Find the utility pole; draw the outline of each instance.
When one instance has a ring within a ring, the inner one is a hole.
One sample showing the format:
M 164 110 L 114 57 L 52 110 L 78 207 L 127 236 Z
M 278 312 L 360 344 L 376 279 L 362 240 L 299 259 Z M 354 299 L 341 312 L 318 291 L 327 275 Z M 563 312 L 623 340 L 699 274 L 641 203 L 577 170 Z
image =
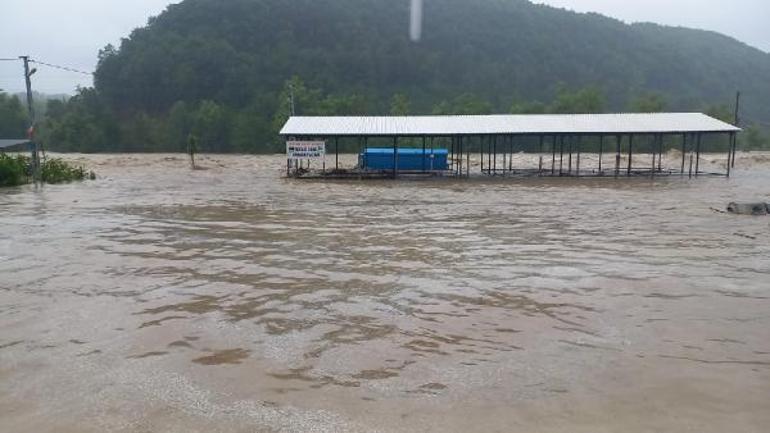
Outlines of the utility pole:
M 29 145 L 30 147 L 33 178 L 37 181 L 39 178 L 39 153 L 37 144 L 34 139 L 35 125 L 35 113 L 33 103 L 33 99 L 31 81 L 31 77 L 36 71 L 36 69 L 30 70 L 29 65 L 29 56 L 19 56 L 23 61 L 28 111 L 29 122 L 28 137 L 30 141 Z
M 739 127 L 740 121 L 740 105 L 741 93 L 739 90 L 736 94 L 735 110 L 734 121 L 734 126 Z M 732 156 L 731 161 L 728 161 L 732 168 L 735 168 L 735 161 L 737 149 L 737 138 L 733 138 L 733 143 Z

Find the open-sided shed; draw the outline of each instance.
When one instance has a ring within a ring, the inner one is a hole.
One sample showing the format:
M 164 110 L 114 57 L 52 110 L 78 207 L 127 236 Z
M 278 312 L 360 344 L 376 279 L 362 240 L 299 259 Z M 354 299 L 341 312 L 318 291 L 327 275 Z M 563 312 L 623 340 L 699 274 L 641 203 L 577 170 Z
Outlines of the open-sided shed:
M 682 158 L 679 174 L 685 174 L 687 153 L 694 157 L 695 167 L 690 167 L 688 174 L 700 175 L 700 156 L 703 151 L 704 137 L 721 137 L 725 139 L 728 158 L 725 175 L 729 176 L 735 160 L 736 135 L 741 129 L 701 113 L 619 113 L 614 114 L 499 115 L 415 116 L 342 116 L 290 117 L 279 134 L 288 140 L 317 140 L 334 143 L 335 169 L 339 171 L 339 139 L 358 139 L 361 149 L 367 149 L 369 139 L 392 139 L 393 155 L 392 176 L 397 177 L 401 171 L 397 159 L 400 140 L 421 143 L 424 153 L 437 137 L 448 141 L 450 175 L 470 175 L 471 153 L 477 153 L 481 160 L 481 173 L 489 175 L 532 173 L 512 166 L 514 152 L 532 152 L 540 155 L 536 175 L 605 175 L 609 173 L 630 175 L 639 173 L 664 174 L 661 163 L 664 146 L 681 148 Z M 589 141 L 598 145 L 599 166 L 588 171 L 580 168 L 580 154 L 583 144 Z M 647 143 L 646 149 L 652 154 L 652 165 L 641 168 L 635 167 L 633 161 L 635 140 Z M 612 149 L 616 155 L 614 167 L 602 166 L 602 153 Z M 627 154 L 627 166 L 620 167 L 621 153 Z M 503 163 L 501 168 L 497 157 L 502 151 Z M 565 150 L 569 155 L 569 161 L 565 170 Z M 572 163 L 576 152 L 576 164 Z

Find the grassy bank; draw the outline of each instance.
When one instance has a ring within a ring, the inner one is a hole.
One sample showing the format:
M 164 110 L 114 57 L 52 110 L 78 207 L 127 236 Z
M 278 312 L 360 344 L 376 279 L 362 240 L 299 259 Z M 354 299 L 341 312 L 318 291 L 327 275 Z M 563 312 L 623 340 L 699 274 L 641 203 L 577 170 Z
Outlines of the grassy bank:
M 95 178 L 94 172 L 87 172 L 83 167 L 71 165 L 61 159 L 55 158 L 44 160 L 40 168 L 41 181 L 53 184 L 84 180 L 88 178 Z M 0 154 L 0 187 L 18 186 L 32 181 L 30 166 L 30 158 L 22 155 L 14 155 Z

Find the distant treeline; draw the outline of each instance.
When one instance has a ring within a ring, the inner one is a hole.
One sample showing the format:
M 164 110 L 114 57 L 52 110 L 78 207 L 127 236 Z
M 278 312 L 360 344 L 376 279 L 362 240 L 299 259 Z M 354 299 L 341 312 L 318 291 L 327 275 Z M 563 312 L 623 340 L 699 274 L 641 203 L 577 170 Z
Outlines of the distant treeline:
M 122 41 L 119 47 L 108 46 L 100 53 L 94 88 L 81 89 L 68 101 L 50 101 L 38 130 L 46 148 L 71 151 L 182 151 L 190 134 L 198 135 L 202 151 L 263 153 L 283 150 L 276 134 L 291 111 L 291 99 L 298 115 L 473 114 L 496 113 L 591 113 L 625 111 L 703 111 L 732 122 L 732 105 L 736 89 L 744 92 L 743 125 L 756 125 L 742 137 L 744 147 L 764 146 L 770 114 L 770 55 L 717 33 L 645 24 L 630 25 L 594 14 L 579 14 L 519 0 L 432 0 L 425 4 L 424 38 L 417 44 L 408 39 L 409 2 L 380 0 L 186 0 L 176 4 Z
M 39 138 L 47 149 L 71 152 L 184 152 L 191 134 L 198 138 L 200 150 L 207 152 L 275 153 L 283 151 L 284 147 L 278 138 L 278 132 L 288 118 L 291 108 L 291 92 L 296 110 L 302 115 L 354 115 L 370 113 L 366 98 L 359 95 L 328 95 L 317 89 L 308 89 L 298 77 L 287 81 L 274 106 L 273 113 L 262 113 L 257 110 L 240 110 L 209 100 L 189 104 L 181 101 L 174 104 L 168 114 L 152 116 L 142 111 L 122 120 L 102 101 L 94 89 L 80 89 L 77 95 L 65 101 L 54 99 L 48 101 L 46 113 L 38 127 Z M 499 110 L 490 102 L 476 95 L 466 93 L 437 103 L 429 113 L 416 113 L 412 110 L 410 98 L 404 94 L 395 94 L 390 99 L 388 109 L 374 114 L 406 115 L 411 114 L 487 114 L 507 112 L 516 114 L 579 113 L 605 113 L 608 107 L 603 93 L 596 86 L 575 90 L 561 89 L 550 103 L 514 101 L 507 110 Z M 17 97 L 0 94 L 0 137 L 22 137 L 27 125 L 26 109 Z M 659 94 L 644 94 L 630 100 L 624 112 L 660 112 L 668 109 L 666 98 Z M 770 150 L 770 137 L 758 126 L 749 126 L 740 137 L 739 149 Z M 732 122 L 734 114 L 727 105 L 702 107 L 696 109 L 727 122 Z

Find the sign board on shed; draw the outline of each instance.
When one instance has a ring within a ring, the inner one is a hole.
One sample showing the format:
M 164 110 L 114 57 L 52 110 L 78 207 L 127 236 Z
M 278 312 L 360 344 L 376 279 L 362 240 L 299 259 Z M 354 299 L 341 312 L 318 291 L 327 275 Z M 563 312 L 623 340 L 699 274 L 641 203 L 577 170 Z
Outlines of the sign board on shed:
M 291 160 L 317 160 L 325 158 L 326 148 L 326 143 L 323 141 L 287 141 L 287 158 Z

